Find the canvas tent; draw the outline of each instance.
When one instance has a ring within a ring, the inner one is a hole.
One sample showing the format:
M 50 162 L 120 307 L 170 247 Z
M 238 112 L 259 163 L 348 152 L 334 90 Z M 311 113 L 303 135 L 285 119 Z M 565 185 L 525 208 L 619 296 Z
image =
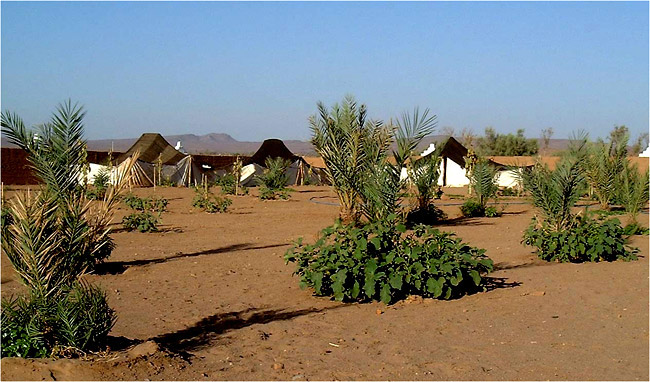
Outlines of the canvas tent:
M 253 154 L 242 169 L 241 185 L 248 186 L 256 185 L 256 175 L 260 175 L 264 172 L 266 158 L 283 158 L 288 160 L 291 164 L 287 170 L 288 179 L 286 185 L 303 184 L 307 176 L 311 176 L 310 182 L 318 182 L 317 175 L 310 171 L 310 166 L 303 158 L 292 153 L 280 139 L 267 139 L 262 144 L 258 150 Z
M 454 137 L 449 137 L 440 150 L 439 155 L 441 158 L 439 185 L 453 187 L 461 187 L 469 184 L 469 180 L 466 175 L 465 162 L 465 158 L 469 151 L 459 142 Z
M 183 154 L 170 145 L 159 133 L 145 133 L 123 154 L 118 157 L 116 161 L 118 168 L 124 165 L 127 158 L 131 157 L 134 153 L 139 152 L 138 162 L 134 165 L 132 172 L 133 176 L 131 185 L 144 187 L 153 186 L 158 177 L 172 182 L 180 186 L 189 186 L 193 184 L 201 183 L 202 172 L 200 166 L 195 163 L 190 155 Z

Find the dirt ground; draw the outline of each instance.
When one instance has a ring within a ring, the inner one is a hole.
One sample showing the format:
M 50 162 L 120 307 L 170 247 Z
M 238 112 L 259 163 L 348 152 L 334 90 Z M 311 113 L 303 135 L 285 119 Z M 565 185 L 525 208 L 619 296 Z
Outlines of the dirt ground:
M 110 337 L 112 350 L 80 359 L 45 360 L 1 359 L 3 380 L 378 380 L 649 380 L 648 236 L 635 236 L 631 243 L 641 249 L 639 261 L 589 264 L 544 263 L 519 241 L 534 212 L 529 204 L 509 204 L 501 218 L 453 219 L 459 215 L 458 206 L 442 206 L 452 219 L 439 229 L 455 232 L 470 245 L 485 248 L 497 267 L 491 276 L 497 284 L 491 290 L 450 301 L 412 299 L 389 306 L 379 303 L 340 303 L 314 296 L 310 290 L 301 290 L 292 264 L 285 265 L 283 254 L 300 235 L 311 241 L 319 230 L 332 223 L 337 213 L 336 201 L 329 187 L 297 187 L 290 200 L 263 202 L 252 196 L 236 197 L 228 213 L 211 215 L 191 208 L 192 189 L 158 188 L 155 194 L 169 199 L 169 212 L 163 214 L 162 232 L 146 234 L 118 230 L 113 235 L 117 248 L 100 272 L 88 278 L 105 289 L 119 317 Z M 2 258 L 2 297 L 21 291 L 12 269 L 4 254 Z M 154 189 L 138 189 L 135 194 L 151 195 Z M 461 203 L 446 196 L 438 204 Z M 121 209 L 114 220 L 119 222 L 127 209 Z M 647 213 L 638 218 L 647 226 Z M 520 203 L 522 199 L 503 199 Z

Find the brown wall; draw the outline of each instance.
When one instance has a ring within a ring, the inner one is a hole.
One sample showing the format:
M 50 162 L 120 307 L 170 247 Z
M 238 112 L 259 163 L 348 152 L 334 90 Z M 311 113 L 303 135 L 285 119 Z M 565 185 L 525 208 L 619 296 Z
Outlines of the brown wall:
M 34 175 L 27 157 L 27 152 L 19 148 L 9 148 L 1 147 L 0 166 L 0 181 L 5 184 L 10 185 L 27 185 L 38 184 L 41 182 Z M 104 151 L 88 151 L 87 154 L 88 161 L 91 163 L 104 163 L 109 153 Z M 122 153 L 113 153 L 114 159 Z

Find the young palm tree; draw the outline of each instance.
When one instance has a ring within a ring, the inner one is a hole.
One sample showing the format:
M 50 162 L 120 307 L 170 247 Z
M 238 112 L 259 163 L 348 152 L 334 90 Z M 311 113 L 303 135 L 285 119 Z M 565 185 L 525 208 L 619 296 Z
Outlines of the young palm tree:
M 630 218 L 630 224 L 637 225 L 637 215 L 640 209 L 647 205 L 649 199 L 650 177 L 648 170 L 644 173 L 640 173 L 637 166 L 627 163 L 622 174 L 619 195 L 619 199 L 622 203 L 626 212 Z
M 584 162 L 584 170 L 587 181 L 599 202 L 602 209 L 609 209 L 616 196 L 617 191 L 620 186 L 621 176 L 624 170 L 626 163 L 627 145 L 628 139 L 626 135 L 623 138 L 609 143 L 599 142 L 590 146 Z
M 398 210 L 404 184 L 400 179 L 401 169 L 409 162 L 417 145 L 424 137 L 432 132 L 435 125 L 435 116 L 428 116 L 429 111 L 425 110 L 421 115 L 417 107 L 411 115 L 404 113 L 396 125 L 366 119 L 367 112 L 365 105 L 358 106 L 353 97 L 347 96 L 341 106 L 336 105 L 329 111 L 322 103 L 318 104 L 319 114 L 310 118 L 310 123 L 313 134 L 312 141 L 317 151 L 325 161 L 327 178 L 333 186 L 341 204 L 340 217 L 343 222 L 358 224 L 363 216 L 372 221 L 384 219 Z M 393 142 L 397 146 L 393 153 L 393 161 L 389 161 L 388 153 Z
M 498 182 L 497 184 L 498 174 L 496 169 L 484 160 L 478 160 L 473 167 L 470 178 L 470 182 L 473 194 L 476 196 L 477 200 L 483 209 L 485 209 L 490 198 L 496 197 L 498 189 Z
M 28 159 L 34 171 L 44 184 L 40 191 L 19 196 L 10 203 L 11 225 L 2 228 L 2 248 L 22 281 L 29 290 L 29 297 L 3 301 L 2 322 L 3 332 L 16 334 L 25 329 L 31 343 L 38 343 L 50 350 L 59 345 L 83 348 L 96 345 L 104 339 L 114 322 L 115 316 L 106 303 L 104 293 L 79 281 L 82 275 L 110 255 L 113 247 L 109 226 L 118 203 L 118 198 L 127 186 L 136 155 L 115 176 L 115 185 L 109 185 L 104 198 L 97 202 L 88 201 L 79 177 L 84 172 L 86 153 L 83 137 L 83 109 L 68 102 L 60 106 L 50 122 L 41 126 L 38 140 L 33 132 L 26 129 L 21 118 L 9 112 L 3 112 L 1 118 L 2 130 L 11 141 L 28 152 Z M 9 342 L 23 339 L 10 338 Z M 5 343 L 3 333 L 3 356 Z
M 569 227 L 574 219 L 571 209 L 577 202 L 584 189 L 585 180 L 582 170 L 582 164 L 580 160 L 567 158 L 562 161 L 554 171 L 550 171 L 547 166 L 537 163 L 533 169 L 521 172 L 524 186 L 530 193 L 534 204 L 542 214 L 543 218 L 555 232 L 559 232 Z

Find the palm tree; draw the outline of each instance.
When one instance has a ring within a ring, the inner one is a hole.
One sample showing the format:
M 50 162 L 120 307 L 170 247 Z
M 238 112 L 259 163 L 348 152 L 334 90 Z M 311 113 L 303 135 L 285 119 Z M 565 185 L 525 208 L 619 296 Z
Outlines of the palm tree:
M 498 174 L 495 168 L 486 161 L 484 160 L 478 160 L 473 167 L 470 177 L 470 183 L 472 192 L 476 197 L 483 210 L 486 208 L 488 200 L 495 197 L 497 195 L 498 187 L 497 178 L 498 180 Z

